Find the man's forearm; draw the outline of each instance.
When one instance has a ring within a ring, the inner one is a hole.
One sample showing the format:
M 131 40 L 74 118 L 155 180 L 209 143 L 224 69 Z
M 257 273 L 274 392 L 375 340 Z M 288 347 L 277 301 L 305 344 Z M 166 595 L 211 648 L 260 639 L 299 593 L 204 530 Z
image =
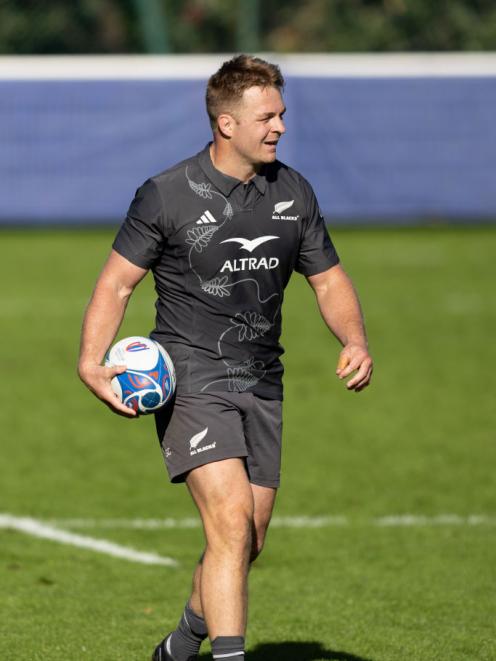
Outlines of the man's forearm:
M 343 379 L 355 372 L 354 376 L 345 385 L 350 390 L 359 391 L 369 385 L 373 368 L 372 360 L 368 352 L 368 347 L 362 312 L 359 301 L 351 280 L 340 266 L 336 265 L 327 271 L 317 275 L 307 277 L 315 292 L 320 312 L 326 324 L 343 346 L 338 362 L 336 373 L 339 378 Z
M 363 317 L 358 297 L 351 281 L 342 270 L 333 280 L 329 281 L 323 286 L 315 289 L 319 309 L 324 320 L 327 325 L 343 346 L 350 344 L 359 344 L 367 346 L 367 340 Z
M 136 413 L 124 405 L 115 395 L 111 386 L 112 378 L 126 369 L 125 365 L 110 367 L 101 366 L 104 355 L 115 337 L 122 321 L 128 301 L 136 285 L 146 274 L 146 270 L 132 264 L 116 252 L 112 250 L 99 278 L 85 314 L 83 323 L 78 371 L 79 377 L 92 392 L 115 412 L 128 417 L 134 417 Z
M 101 364 L 105 353 L 115 337 L 122 322 L 129 297 L 131 292 L 121 291 L 110 283 L 100 281 L 95 289 L 86 311 L 82 327 L 79 367 L 80 372 L 87 365 Z

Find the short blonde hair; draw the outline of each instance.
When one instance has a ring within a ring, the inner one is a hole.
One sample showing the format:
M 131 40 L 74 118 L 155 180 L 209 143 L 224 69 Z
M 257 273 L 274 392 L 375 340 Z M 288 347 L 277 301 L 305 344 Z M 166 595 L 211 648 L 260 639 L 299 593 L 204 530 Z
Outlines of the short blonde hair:
M 206 106 L 213 131 L 217 129 L 217 117 L 224 112 L 230 112 L 241 99 L 245 90 L 255 86 L 263 88 L 272 87 L 282 90 L 284 86 L 284 79 L 278 66 L 253 56 L 241 54 L 223 63 L 219 70 L 211 76 L 208 82 L 206 92 Z

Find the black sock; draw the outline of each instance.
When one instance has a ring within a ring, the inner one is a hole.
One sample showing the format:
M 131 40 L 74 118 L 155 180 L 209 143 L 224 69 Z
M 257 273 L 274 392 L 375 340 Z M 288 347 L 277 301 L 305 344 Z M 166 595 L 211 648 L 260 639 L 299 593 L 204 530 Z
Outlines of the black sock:
M 177 628 L 170 636 L 170 648 L 175 661 L 188 661 L 189 658 L 198 654 L 202 642 L 207 636 L 207 628 L 204 619 L 192 610 L 188 602 L 185 608 L 182 616 Z
M 238 636 L 224 636 L 215 638 L 212 642 L 212 655 L 214 659 L 225 659 L 228 661 L 241 661 L 244 657 L 244 637 Z

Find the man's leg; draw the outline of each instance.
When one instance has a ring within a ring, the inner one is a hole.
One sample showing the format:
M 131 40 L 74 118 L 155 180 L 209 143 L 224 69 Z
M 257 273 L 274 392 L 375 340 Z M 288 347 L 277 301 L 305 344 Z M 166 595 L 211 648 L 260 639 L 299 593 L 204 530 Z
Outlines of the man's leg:
M 201 586 L 204 553 L 195 569 L 193 577 L 192 592 L 178 627 L 173 635 L 169 644 L 177 660 L 193 658 L 191 655 L 198 652 L 201 642 L 206 636 L 207 629 L 203 617 Z M 254 510 L 253 515 L 250 558 L 250 562 L 254 561 L 261 551 L 263 546 L 270 521 L 277 491 L 276 489 L 250 484 Z
M 254 561 L 262 551 L 265 541 L 267 531 L 271 518 L 277 493 L 277 489 L 251 484 L 254 503 L 254 516 L 253 527 L 252 548 L 250 562 Z
M 204 465 L 191 471 L 186 479 L 188 487 L 201 515 L 206 539 L 206 546 L 199 575 L 201 606 L 211 641 L 220 636 L 244 636 L 246 625 L 247 595 L 247 576 L 252 544 L 254 507 L 253 494 L 242 459 L 233 458 Z
M 203 615 L 201 592 L 201 578 L 203 562 L 203 554 L 195 570 L 193 577 L 192 593 L 179 624 L 170 641 L 170 646 L 179 660 L 191 658 L 191 654 L 198 653 L 202 641 L 206 636 L 207 630 Z M 254 512 L 252 530 L 252 541 L 250 557 L 250 562 L 254 561 L 261 552 L 272 513 L 277 489 L 250 484 L 254 506 Z
M 252 543 L 250 557 L 250 562 L 253 562 L 261 552 L 263 548 L 276 497 L 277 489 L 250 484 L 252 491 L 254 506 L 254 513 L 252 531 Z M 201 602 L 201 575 L 202 569 L 203 553 L 195 569 L 193 576 L 192 593 L 189 601 L 189 605 L 196 614 L 203 617 L 203 612 Z
M 215 646 L 220 646 L 222 657 L 230 656 L 237 661 L 231 649 L 232 644 L 239 659 L 243 656 L 247 606 L 247 574 L 252 547 L 254 506 L 253 495 L 243 460 L 237 457 L 210 463 L 191 470 L 186 479 L 187 485 L 200 513 L 206 539 L 206 545 L 200 565 L 195 569 L 193 596 L 188 605 L 198 616 L 203 615 L 206 622 L 215 658 Z M 163 658 L 184 661 L 195 658 L 178 637 L 175 631 L 162 642 L 155 651 L 153 658 L 159 661 Z

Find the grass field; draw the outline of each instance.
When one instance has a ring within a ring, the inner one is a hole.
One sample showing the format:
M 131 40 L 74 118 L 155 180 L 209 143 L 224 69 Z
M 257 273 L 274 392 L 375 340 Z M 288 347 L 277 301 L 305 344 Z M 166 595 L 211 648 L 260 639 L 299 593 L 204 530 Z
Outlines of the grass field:
M 495 413 L 496 231 L 492 228 L 421 229 L 336 231 L 333 238 L 362 297 L 376 368 L 373 386 L 361 394 L 348 393 L 333 375 L 339 346 L 323 325 L 305 279 L 295 275 L 288 289 L 284 312 L 286 358 L 283 480 L 276 509 L 279 525 L 270 532 L 266 550 L 252 571 L 247 661 L 468 661 L 496 659 L 496 428 Z M 176 559 L 178 567 L 147 565 L 36 537 L 5 527 L 0 530 L 0 660 L 38 660 L 139 661 L 148 659 L 154 644 L 175 625 L 188 594 L 190 575 L 203 543 L 201 529 L 182 520 L 197 516 L 183 487 L 168 485 L 151 419 L 127 420 L 114 416 L 85 390 L 75 375 L 79 331 L 83 310 L 111 240 L 110 231 L 1 231 L 1 409 L 0 513 L 56 523 L 61 529 Z M 147 333 L 153 326 L 153 291 L 149 277 L 136 292 L 119 336 Z M 172 519 L 176 528 L 131 528 L 130 519 Z M 298 527 L 282 517 L 325 517 L 301 520 Z M 210 658 L 207 644 L 201 659 Z

